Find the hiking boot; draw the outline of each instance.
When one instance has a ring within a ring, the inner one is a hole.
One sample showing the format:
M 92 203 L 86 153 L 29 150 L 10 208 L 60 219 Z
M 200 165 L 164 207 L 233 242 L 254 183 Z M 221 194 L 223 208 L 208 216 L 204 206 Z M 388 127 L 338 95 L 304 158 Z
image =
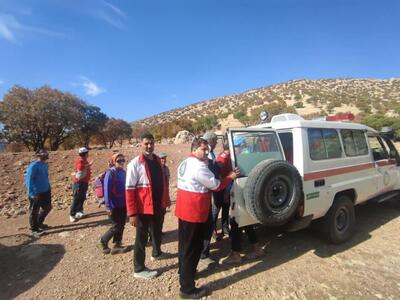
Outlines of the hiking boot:
M 122 244 L 120 243 L 115 243 L 112 249 L 111 250 L 111 255 L 119 254 L 124 253 L 126 253 L 128 251 L 128 247 L 122 246 Z
M 43 235 L 43 231 L 39 229 L 35 230 L 33 230 L 31 231 L 31 235 L 35 238 L 39 238 Z
M 204 288 L 194 288 L 194 290 L 190 293 L 185 293 L 180 291 L 179 294 L 180 298 L 183 299 L 200 299 L 207 296 L 208 294 L 208 290 Z
M 221 260 L 221 264 L 227 265 L 231 265 L 240 264 L 242 262 L 242 258 L 240 254 L 240 253 L 232 251 L 229 255 Z
M 77 219 L 73 216 L 69 216 L 69 219 L 71 223 L 73 223 L 77 221 Z
M 149 280 L 153 279 L 159 275 L 159 274 L 157 270 L 149 270 L 147 268 L 140 272 L 134 272 L 134 277 L 137 278 L 142 279 Z
M 101 240 L 97 245 L 97 247 L 101 250 L 103 254 L 109 254 L 111 250 L 108 246 L 108 245 L 104 243 Z
M 252 260 L 257 259 L 264 256 L 266 254 L 264 249 L 262 247 L 258 246 L 257 246 L 252 249 L 254 250 L 244 256 L 247 261 L 248 260 Z
M 46 224 L 43 223 L 38 226 L 38 227 L 43 230 L 46 230 L 52 227 Z
M 217 262 L 208 257 L 204 258 L 199 260 L 199 264 L 203 267 L 209 269 L 215 269 L 217 266 Z
M 161 260 L 164 259 L 168 258 L 168 253 L 162 252 L 161 253 L 161 254 L 155 257 L 156 256 L 151 256 L 150 260 L 153 261 Z
M 223 235 L 225 235 L 229 236 L 230 235 L 230 231 L 229 226 L 223 226 L 222 231 Z

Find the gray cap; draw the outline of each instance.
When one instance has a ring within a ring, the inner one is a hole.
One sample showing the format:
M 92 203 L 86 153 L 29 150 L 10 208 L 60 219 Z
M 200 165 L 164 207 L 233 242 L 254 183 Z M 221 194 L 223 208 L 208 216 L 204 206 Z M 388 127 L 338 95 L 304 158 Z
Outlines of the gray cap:
M 44 149 L 41 149 L 37 150 L 35 154 L 37 155 L 35 156 L 42 157 L 48 156 L 48 152 Z
M 203 139 L 208 141 L 209 140 L 217 139 L 217 135 L 213 132 L 209 131 L 205 133 L 202 137 Z
M 166 158 L 167 156 L 168 155 L 164 152 L 160 152 L 162 153 L 159 153 L 159 157 L 162 158 Z

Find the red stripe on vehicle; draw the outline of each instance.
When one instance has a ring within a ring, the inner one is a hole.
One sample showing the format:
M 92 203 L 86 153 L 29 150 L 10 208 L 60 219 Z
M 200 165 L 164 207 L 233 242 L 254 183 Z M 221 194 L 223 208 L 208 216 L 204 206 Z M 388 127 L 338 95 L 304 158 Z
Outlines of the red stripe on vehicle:
M 304 181 L 319 179 L 327 177 L 340 175 L 359 171 L 364 170 L 371 168 L 374 168 L 374 163 L 365 163 L 367 164 L 354 165 L 354 166 L 338 168 L 321 171 L 304 174 Z

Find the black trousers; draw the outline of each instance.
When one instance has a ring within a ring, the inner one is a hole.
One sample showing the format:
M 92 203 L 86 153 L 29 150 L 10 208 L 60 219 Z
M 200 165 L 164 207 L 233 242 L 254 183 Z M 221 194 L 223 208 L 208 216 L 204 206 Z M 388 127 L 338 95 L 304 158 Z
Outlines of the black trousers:
M 137 219 L 136 234 L 134 250 L 133 254 L 134 260 L 134 272 L 142 272 L 145 268 L 145 247 L 148 239 L 149 229 L 152 237 L 152 256 L 155 257 L 161 255 L 161 241 L 162 219 L 162 213 L 153 215 L 141 214 L 137 215 Z
M 207 224 L 205 223 L 197 223 L 187 222 L 180 219 L 179 218 L 178 233 L 179 238 L 178 251 L 179 279 L 181 292 L 186 293 L 191 293 L 195 287 L 195 278 L 196 270 L 202 250 L 205 232 Z
M 258 239 L 253 225 L 249 225 L 241 228 L 240 229 L 236 221 L 232 218 L 230 223 L 231 225 L 230 238 L 231 236 L 231 247 L 233 251 L 240 252 L 242 249 L 242 230 L 244 230 L 248 238 L 250 244 L 255 245 L 258 241 Z
M 202 236 L 203 236 L 203 243 L 201 255 L 201 259 L 203 259 L 209 257 L 210 247 L 210 243 L 212 235 L 214 230 L 214 226 L 212 212 L 212 207 L 210 207 L 209 214 L 207 220 L 203 225 L 204 232 Z
M 121 208 L 115 208 L 111 209 L 111 213 L 109 217 L 112 223 L 112 225 L 107 231 L 101 238 L 101 242 L 106 245 L 113 237 L 113 243 L 121 243 L 125 226 L 126 220 L 126 214 L 127 212 L 125 207 Z
M 51 201 L 51 190 L 48 191 L 43 193 L 41 193 L 37 196 L 39 197 L 36 201 L 32 199 L 34 198 L 29 197 L 29 221 L 31 230 L 34 231 L 38 230 L 40 225 L 43 224 L 44 221 L 49 212 L 50 212 L 52 208 Z
M 212 215 L 214 227 L 214 230 L 217 231 L 217 222 L 219 213 L 222 208 L 221 224 L 221 228 L 229 228 L 229 215 L 230 201 L 225 201 L 229 195 L 226 190 L 225 190 L 213 193 L 214 201 L 213 200 L 212 211 Z
M 83 206 L 84 202 L 86 199 L 86 195 L 88 187 L 88 183 L 82 182 L 74 182 L 72 187 L 73 193 L 73 199 L 72 204 L 70 210 L 70 216 L 74 216 L 78 212 L 83 212 Z

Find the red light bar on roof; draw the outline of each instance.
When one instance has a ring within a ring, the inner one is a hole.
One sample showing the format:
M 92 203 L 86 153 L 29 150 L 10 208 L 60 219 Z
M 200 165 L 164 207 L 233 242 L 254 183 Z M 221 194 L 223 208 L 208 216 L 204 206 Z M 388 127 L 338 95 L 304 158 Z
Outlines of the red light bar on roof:
M 342 113 L 344 114 L 340 114 L 328 116 L 326 117 L 326 121 L 353 121 L 355 117 L 352 113 Z

